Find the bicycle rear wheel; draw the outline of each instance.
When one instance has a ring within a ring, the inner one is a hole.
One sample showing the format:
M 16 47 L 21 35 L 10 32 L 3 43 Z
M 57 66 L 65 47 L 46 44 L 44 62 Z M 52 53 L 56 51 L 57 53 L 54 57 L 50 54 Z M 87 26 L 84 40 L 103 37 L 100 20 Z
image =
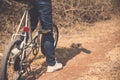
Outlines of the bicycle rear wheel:
M 59 33 L 57 25 L 53 24 L 53 32 L 54 44 L 54 48 L 56 48 L 58 42 L 59 34 Z M 44 51 L 45 53 L 44 48 L 44 39 L 42 35 L 41 40 L 41 51 L 45 56 L 45 54 Z
M 17 60 L 17 62 L 16 66 L 17 64 L 16 68 L 19 68 L 20 64 L 19 66 L 20 58 L 16 57 L 12 54 L 12 49 L 13 51 L 14 47 L 15 49 L 18 44 L 18 40 L 15 40 L 11 42 L 10 43 L 4 54 L 2 61 L 1 69 L 0 74 L 1 72 L 0 79 L 1 80 L 18 80 L 18 75 L 20 78 L 19 71 L 15 70 L 15 64 Z

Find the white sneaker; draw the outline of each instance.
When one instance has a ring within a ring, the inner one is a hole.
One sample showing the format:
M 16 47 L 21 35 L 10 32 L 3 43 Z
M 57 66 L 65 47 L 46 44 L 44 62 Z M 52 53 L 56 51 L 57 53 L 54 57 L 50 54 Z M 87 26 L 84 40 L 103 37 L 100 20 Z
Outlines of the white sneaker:
M 59 70 L 63 68 L 63 65 L 60 63 L 55 62 L 57 63 L 53 66 L 48 66 L 47 68 L 47 72 L 53 72 Z
M 20 51 L 18 48 L 15 48 L 11 51 L 14 56 L 18 54 Z

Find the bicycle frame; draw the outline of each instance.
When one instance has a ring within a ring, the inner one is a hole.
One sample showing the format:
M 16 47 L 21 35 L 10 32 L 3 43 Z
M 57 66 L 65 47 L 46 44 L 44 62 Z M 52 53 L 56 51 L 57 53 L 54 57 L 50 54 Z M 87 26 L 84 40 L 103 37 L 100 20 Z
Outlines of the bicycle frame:
M 3 56 L 3 61 L 2 70 L 0 72 L 4 73 L 2 77 L 5 80 L 7 76 L 7 80 L 9 80 L 9 76 L 10 78 L 11 76 L 10 80 L 12 77 L 12 80 L 13 80 L 13 77 L 14 77 L 14 80 L 18 80 L 25 72 L 29 72 L 29 68 L 31 72 L 31 67 L 30 67 L 32 62 L 34 62 L 34 61 L 38 55 L 37 54 L 39 53 L 40 49 L 44 56 L 45 55 L 44 52 L 44 36 L 43 38 L 42 34 L 52 33 L 52 31 L 50 30 L 41 29 L 43 28 L 41 26 L 40 29 L 35 32 L 35 34 L 31 32 L 31 29 L 29 25 L 29 13 L 28 13 L 30 5 L 26 4 L 28 5 L 25 7 L 27 7 L 23 13 L 22 17 L 21 17 L 19 25 L 17 27 L 16 32 L 12 35 L 10 43 L 8 47 L 5 52 L 5 56 Z M 54 45 L 54 48 L 56 48 L 56 46 L 58 39 L 58 32 L 59 34 L 57 26 L 54 23 L 54 28 L 53 28 L 55 31 L 55 36 L 52 37 L 55 37 L 55 41 L 56 41 Z M 20 51 L 14 53 L 14 51 L 13 50 L 17 48 Z M 23 29 L 24 30 L 21 33 L 21 26 Z M 24 38 L 22 39 L 21 39 L 21 35 Z M 20 43 L 18 42 L 21 40 L 23 40 Z M 14 76 L 14 72 L 15 72 L 16 76 Z M 13 74 L 11 74 L 11 70 L 13 73 Z M 29 39 L 27 38 L 29 35 Z M 34 36 L 31 35 L 34 34 Z M 17 69 L 14 68 L 18 67 L 17 68 Z M 24 22 L 24 27 L 23 25 Z M 23 32 L 24 32 L 24 34 L 22 33 Z M 1 74 L 0 76 L 1 78 Z
M 17 36 L 23 36 L 24 38 L 22 42 L 21 41 L 20 49 L 23 49 L 22 56 L 22 60 L 25 61 L 26 59 L 30 54 L 32 50 L 29 51 L 27 55 L 26 54 L 26 49 L 31 43 L 32 41 L 32 35 L 30 26 L 28 26 L 28 18 L 29 12 L 28 14 L 28 9 L 26 9 L 23 14 L 17 29 L 15 34 L 12 35 L 11 41 L 14 40 L 16 40 Z M 22 27 L 22 23 L 25 22 L 24 29 L 23 30 L 24 34 L 20 33 L 22 34 L 19 34 L 20 28 Z M 29 36 L 30 44 L 26 44 L 28 43 L 26 42 L 27 40 L 27 35 L 28 37 L 27 33 L 29 33 Z M 38 34 L 34 35 L 37 36 L 38 36 Z M 26 55 L 26 57 L 24 56 Z M 32 46 L 31 45 L 31 47 L 32 47 Z M 19 55 L 19 54 L 18 53 L 18 55 Z

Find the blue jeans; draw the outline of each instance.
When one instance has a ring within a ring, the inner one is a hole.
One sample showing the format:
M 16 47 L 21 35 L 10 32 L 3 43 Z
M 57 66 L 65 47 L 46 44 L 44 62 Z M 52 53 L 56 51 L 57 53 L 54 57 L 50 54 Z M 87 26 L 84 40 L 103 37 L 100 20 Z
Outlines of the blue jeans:
M 35 31 L 33 30 L 37 27 L 38 21 L 39 19 L 41 23 L 43 29 L 50 30 L 52 31 L 52 5 L 51 0 L 37 0 L 30 3 L 34 6 L 33 7 L 30 11 L 29 9 L 30 18 L 31 26 L 31 31 Z M 55 56 L 54 41 L 53 34 L 51 33 L 47 33 L 49 34 L 43 34 L 44 46 L 46 47 L 44 47 L 46 58 L 47 63 L 50 67 L 51 66 L 55 65 Z

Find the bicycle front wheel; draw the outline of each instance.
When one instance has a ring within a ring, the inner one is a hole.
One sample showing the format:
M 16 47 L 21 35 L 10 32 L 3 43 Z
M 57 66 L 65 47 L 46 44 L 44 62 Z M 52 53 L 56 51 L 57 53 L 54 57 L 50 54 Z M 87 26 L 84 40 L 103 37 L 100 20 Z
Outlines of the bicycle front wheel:
M 18 46 L 18 42 L 19 41 L 15 40 L 11 42 L 10 43 L 4 54 L 2 61 L 1 69 L 0 73 L 1 73 L 0 77 L 1 79 L 0 80 L 18 80 L 18 76 L 20 76 L 19 73 L 20 72 L 15 69 L 16 68 L 18 69 L 19 67 L 20 58 L 17 57 L 17 58 L 13 56 L 12 51 L 15 47 L 16 49 L 17 44 Z M 17 64 L 15 64 L 16 62 Z M 14 66 L 16 65 L 16 67 Z
M 58 42 L 59 34 L 58 28 L 57 25 L 53 24 L 53 32 L 54 44 L 54 48 L 56 48 Z M 41 40 L 41 51 L 45 56 L 44 45 L 44 39 L 42 35 Z

